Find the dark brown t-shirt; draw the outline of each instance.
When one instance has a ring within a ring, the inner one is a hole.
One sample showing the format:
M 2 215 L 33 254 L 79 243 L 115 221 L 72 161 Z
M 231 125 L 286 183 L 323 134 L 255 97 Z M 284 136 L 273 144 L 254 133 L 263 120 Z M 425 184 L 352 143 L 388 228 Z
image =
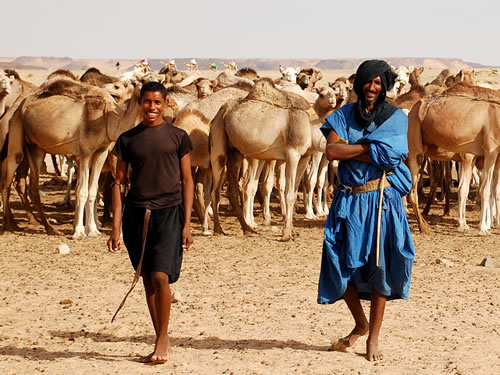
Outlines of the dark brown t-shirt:
M 192 150 L 192 144 L 189 137 L 185 131 L 165 122 L 159 126 L 149 127 L 141 123 L 120 135 L 112 151 L 117 157 L 131 166 L 130 190 L 126 197 L 126 203 L 134 206 L 152 209 L 157 209 L 176 206 L 183 201 L 180 168 L 180 159 Z

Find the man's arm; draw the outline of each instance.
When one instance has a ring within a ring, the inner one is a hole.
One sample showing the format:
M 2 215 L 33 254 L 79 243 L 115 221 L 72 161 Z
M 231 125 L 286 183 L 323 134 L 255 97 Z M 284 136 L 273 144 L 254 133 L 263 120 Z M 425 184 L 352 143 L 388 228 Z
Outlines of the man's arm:
M 183 200 L 185 215 L 185 220 L 183 229 L 182 234 L 182 244 L 185 249 L 189 249 L 189 248 L 193 241 L 190 228 L 191 216 L 194 198 L 194 184 L 191 172 L 191 168 L 190 157 L 189 153 L 188 153 L 182 157 L 180 161 L 181 176 L 183 187 Z
M 117 163 L 115 180 L 112 189 L 112 213 L 113 217 L 112 224 L 112 232 L 108 242 L 108 248 L 111 253 L 116 253 L 120 250 L 121 244 L 120 238 L 121 232 L 122 210 L 125 193 L 122 187 L 126 185 L 128 168 L 128 163 L 126 163 L 120 159 L 118 159 Z
M 343 142 L 336 132 L 332 130 L 329 134 L 327 139 L 326 154 L 328 161 L 337 160 L 341 160 L 354 159 L 365 162 L 370 163 L 368 155 L 369 149 L 369 144 L 344 144 Z

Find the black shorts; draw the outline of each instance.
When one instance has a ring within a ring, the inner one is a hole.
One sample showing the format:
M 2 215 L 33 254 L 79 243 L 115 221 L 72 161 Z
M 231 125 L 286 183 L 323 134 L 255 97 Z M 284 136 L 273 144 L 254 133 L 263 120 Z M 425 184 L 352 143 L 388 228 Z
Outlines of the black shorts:
M 144 256 L 142 266 L 142 271 L 147 273 L 154 272 L 163 272 L 167 274 L 169 279 L 169 283 L 175 283 L 179 278 L 183 255 L 182 240 L 182 232 L 185 218 L 183 204 L 177 206 L 153 210 L 152 209 L 149 222 Z M 123 239 L 133 266 L 137 271 L 142 251 L 142 236 L 145 208 L 131 206 L 125 205 L 122 218 L 122 223 Z

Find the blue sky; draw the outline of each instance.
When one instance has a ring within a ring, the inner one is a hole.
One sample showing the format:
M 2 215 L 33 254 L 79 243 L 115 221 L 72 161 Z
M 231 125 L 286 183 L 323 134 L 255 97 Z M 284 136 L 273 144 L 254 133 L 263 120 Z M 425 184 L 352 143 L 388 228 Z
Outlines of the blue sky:
M 217 0 L 147 1 L 117 0 L 16 0 L 3 7 L 2 34 L 0 56 L 8 57 L 29 56 L 45 56 L 83 58 L 173 58 L 177 57 L 260 58 L 317 58 L 384 57 L 432 57 L 455 58 L 483 64 L 500 66 L 499 28 L 500 1 L 476 0 L 465 5 L 461 2 L 448 0 L 422 0 L 418 1 L 392 0 L 367 1 L 363 0 L 324 1 L 268 0 L 239 1 Z

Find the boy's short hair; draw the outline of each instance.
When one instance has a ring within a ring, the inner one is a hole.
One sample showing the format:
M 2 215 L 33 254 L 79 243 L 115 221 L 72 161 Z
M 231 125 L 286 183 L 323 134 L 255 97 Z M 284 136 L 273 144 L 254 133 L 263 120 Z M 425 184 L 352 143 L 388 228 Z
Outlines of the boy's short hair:
M 158 82 L 154 81 L 151 81 L 146 83 L 141 87 L 140 96 L 141 100 L 142 98 L 146 92 L 160 92 L 162 95 L 163 99 L 166 99 L 167 95 L 167 91 L 164 85 Z

